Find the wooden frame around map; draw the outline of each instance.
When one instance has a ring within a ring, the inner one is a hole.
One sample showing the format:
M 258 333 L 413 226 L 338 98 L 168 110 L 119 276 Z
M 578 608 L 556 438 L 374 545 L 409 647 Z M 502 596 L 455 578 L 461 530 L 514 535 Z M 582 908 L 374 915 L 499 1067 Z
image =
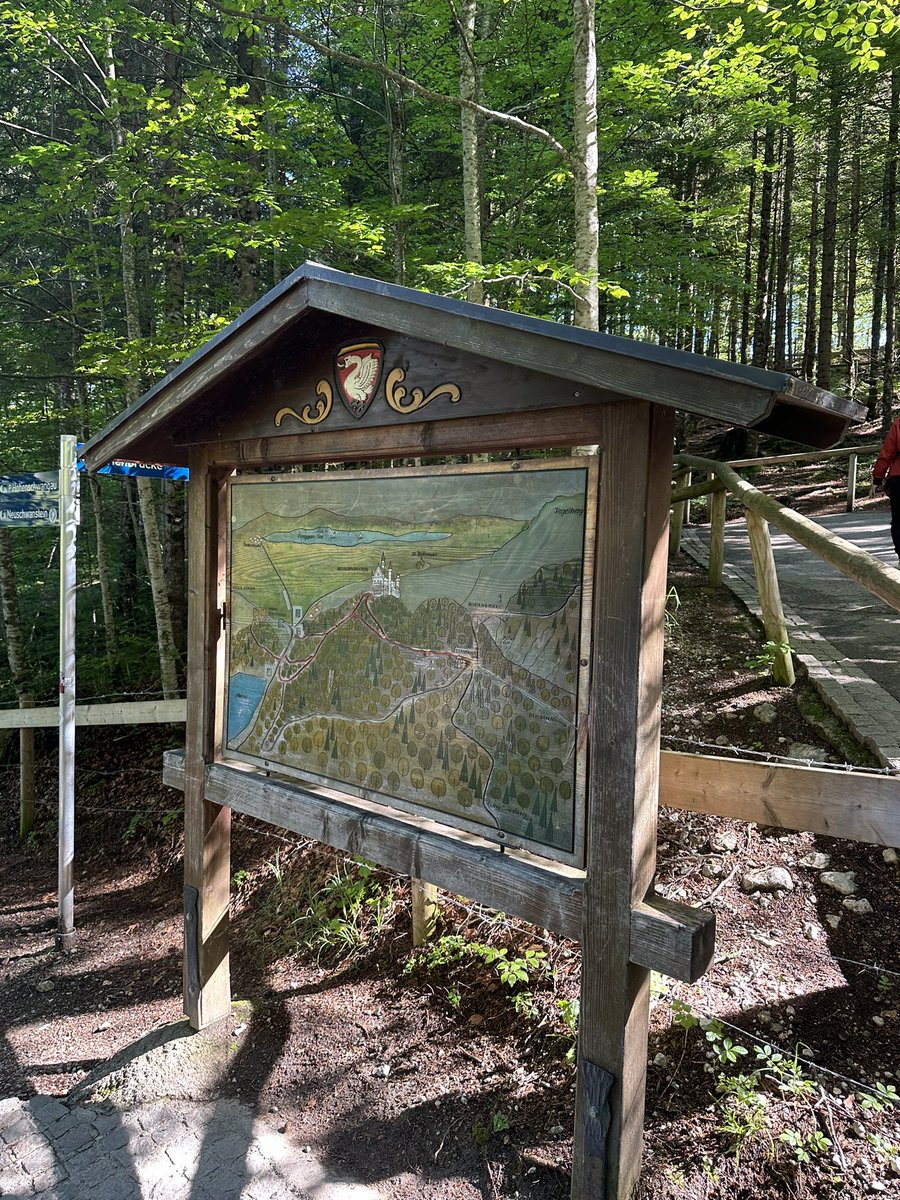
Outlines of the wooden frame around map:
M 222 760 L 242 762 L 362 800 L 378 803 L 577 867 L 583 866 L 587 756 L 586 722 L 598 459 L 581 457 L 385 470 L 235 476 L 228 481 L 227 640 L 221 734 Z M 441 626 L 449 622 L 459 636 L 448 641 Z

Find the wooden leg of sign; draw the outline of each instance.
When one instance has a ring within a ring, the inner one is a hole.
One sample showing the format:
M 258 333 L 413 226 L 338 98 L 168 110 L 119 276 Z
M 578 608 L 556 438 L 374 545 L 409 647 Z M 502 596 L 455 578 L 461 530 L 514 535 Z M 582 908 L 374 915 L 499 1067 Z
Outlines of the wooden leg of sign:
M 413 877 L 411 881 L 412 929 L 412 942 L 414 947 L 418 947 L 431 939 L 434 933 L 437 916 L 437 886 Z
M 204 455 L 192 455 L 189 491 L 189 557 L 188 570 L 189 604 L 185 778 L 185 913 L 184 1010 L 194 1028 L 199 1030 L 231 1012 L 228 928 L 230 891 L 230 810 L 205 801 L 206 768 L 216 749 L 222 673 L 218 668 L 223 647 L 219 610 L 224 583 L 224 508 L 219 478 L 209 472 Z
M 766 637 L 775 646 L 773 668 L 775 683 L 791 687 L 795 681 L 795 676 L 784 615 L 768 524 L 765 518 L 748 508 L 745 513 L 751 551 Z
M 633 908 L 648 895 L 654 874 L 659 753 L 659 730 L 670 476 L 673 425 L 671 412 L 637 402 L 609 405 L 601 413 L 601 479 L 595 579 L 586 878 L 582 938 L 583 966 L 572 1190 L 573 1200 L 623 1200 L 631 1195 L 639 1173 L 642 1148 L 650 971 L 631 962 L 629 933 Z M 623 504 L 623 495 L 644 499 Z

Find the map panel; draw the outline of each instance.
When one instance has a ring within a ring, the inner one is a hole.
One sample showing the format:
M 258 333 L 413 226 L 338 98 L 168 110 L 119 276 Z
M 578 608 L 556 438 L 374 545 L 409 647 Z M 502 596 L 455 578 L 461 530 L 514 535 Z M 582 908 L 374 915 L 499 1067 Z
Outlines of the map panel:
M 595 460 L 580 459 L 391 471 L 239 477 L 230 484 L 229 620 L 224 754 L 418 814 L 567 862 L 581 862 L 585 740 L 579 737 L 579 716 L 585 709 L 587 620 L 584 584 L 591 571 Z

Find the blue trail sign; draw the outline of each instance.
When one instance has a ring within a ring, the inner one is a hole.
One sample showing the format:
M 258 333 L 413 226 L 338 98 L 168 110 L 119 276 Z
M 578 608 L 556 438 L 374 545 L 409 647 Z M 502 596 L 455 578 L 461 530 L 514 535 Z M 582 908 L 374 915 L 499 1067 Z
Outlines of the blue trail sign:
M 7 476 L 0 476 L 0 526 L 29 526 L 50 525 L 55 526 L 59 524 L 59 471 L 50 471 Z

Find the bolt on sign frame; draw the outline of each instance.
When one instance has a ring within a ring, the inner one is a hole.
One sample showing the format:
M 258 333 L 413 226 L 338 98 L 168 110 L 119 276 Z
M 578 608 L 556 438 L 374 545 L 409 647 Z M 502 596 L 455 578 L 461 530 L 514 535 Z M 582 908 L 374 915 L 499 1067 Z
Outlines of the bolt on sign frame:
M 692 981 L 705 971 L 714 949 L 714 916 L 654 896 L 661 679 L 674 415 L 677 409 L 824 447 L 864 414 L 860 406 L 790 377 L 460 302 L 305 264 L 97 434 L 83 451 L 89 470 L 121 457 L 189 466 L 188 715 L 184 756 L 167 755 L 164 777 L 185 792 L 185 1010 L 196 1029 L 229 1013 L 230 813 L 244 812 L 581 940 L 583 959 L 572 1186 L 575 1200 L 629 1196 L 638 1176 L 642 1143 L 650 969 Z M 397 468 L 397 462 L 491 453 L 510 461 L 472 466 Z M 330 467 L 381 463 L 375 472 Z

